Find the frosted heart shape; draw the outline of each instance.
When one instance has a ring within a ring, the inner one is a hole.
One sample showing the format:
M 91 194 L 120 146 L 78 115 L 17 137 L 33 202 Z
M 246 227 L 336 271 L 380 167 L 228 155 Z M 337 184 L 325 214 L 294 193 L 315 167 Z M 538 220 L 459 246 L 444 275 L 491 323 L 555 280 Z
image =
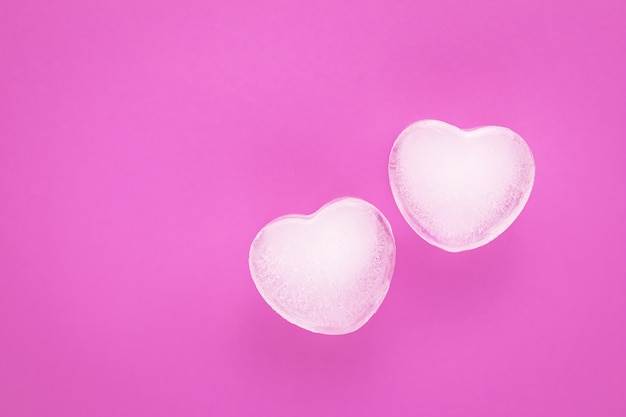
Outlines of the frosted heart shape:
M 249 264 L 251 275 L 260 294 L 275 311 L 289 322 L 313 332 L 333 335 L 353 332 L 365 324 L 378 309 L 388 291 L 395 263 L 396 248 L 391 228 L 387 220 L 377 208 L 364 200 L 346 197 L 332 201 L 310 216 L 290 215 L 278 218 L 263 227 L 252 242 L 249 255 Z
M 394 143 L 389 159 L 389 179 L 394 198 L 402 214 L 411 227 L 428 242 L 447 251 L 456 252 L 472 249 L 486 244 L 494 239 L 510 226 L 520 213 L 528 200 L 534 182 L 535 168 L 533 156 L 528 146 L 520 136 L 507 128 L 491 126 L 465 131 L 441 121 L 426 120 L 414 123 L 402 132 Z

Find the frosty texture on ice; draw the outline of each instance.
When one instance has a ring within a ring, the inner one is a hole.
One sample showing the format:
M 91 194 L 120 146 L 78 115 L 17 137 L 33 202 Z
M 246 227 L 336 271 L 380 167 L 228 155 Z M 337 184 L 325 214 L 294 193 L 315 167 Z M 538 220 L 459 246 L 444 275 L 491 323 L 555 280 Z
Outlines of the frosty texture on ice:
M 394 198 L 404 217 L 411 227 L 428 242 L 447 251 L 454 252 L 472 249 L 484 245 L 494 239 L 510 226 L 522 210 L 528 199 L 534 182 L 535 168 L 532 152 L 522 138 L 508 128 L 491 126 L 466 131 L 440 121 L 425 120 L 413 124 L 403 131 L 394 143 L 389 160 L 389 178 Z
M 279 314 L 288 321 L 312 332 L 328 334 L 343 334 L 353 332 L 365 324 L 378 309 L 388 291 L 395 263 L 395 244 L 390 225 L 381 212 L 368 202 L 359 199 L 346 197 L 332 201 L 310 216 L 292 215 L 279 218 L 266 225 L 253 240 L 249 255 L 249 265 L 252 277 L 258 290 L 267 303 Z

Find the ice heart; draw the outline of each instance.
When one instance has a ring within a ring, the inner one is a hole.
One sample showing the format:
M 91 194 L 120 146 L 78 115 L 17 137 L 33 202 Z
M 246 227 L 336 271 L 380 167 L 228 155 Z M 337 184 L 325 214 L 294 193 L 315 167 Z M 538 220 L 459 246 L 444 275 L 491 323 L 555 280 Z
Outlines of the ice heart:
M 389 160 L 389 176 L 392 192 L 399 209 L 410 226 L 426 241 L 447 251 L 456 252 L 472 249 L 484 245 L 494 239 L 510 226 L 522 210 L 528 199 L 534 182 L 535 167 L 532 153 L 522 138 L 508 128 L 491 126 L 466 131 L 440 121 L 427 120 L 415 123 L 403 131 L 394 143 Z
M 345 197 L 330 202 L 310 216 L 290 215 L 279 218 L 266 225 L 253 240 L 249 255 L 249 264 L 251 275 L 260 294 L 275 311 L 288 321 L 312 332 L 328 334 L 345 334 L 355 331 L 365 324 L 378 309 L 388 291 L 395 263 L 395 243 L 389 223 L 377 208 L 363 200 Z

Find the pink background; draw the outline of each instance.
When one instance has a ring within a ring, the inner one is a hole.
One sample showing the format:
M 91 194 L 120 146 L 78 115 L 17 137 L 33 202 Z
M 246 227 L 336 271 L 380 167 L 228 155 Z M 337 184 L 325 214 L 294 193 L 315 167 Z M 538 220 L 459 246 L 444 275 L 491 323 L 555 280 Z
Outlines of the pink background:
M 0 416 L 626 416 L 626 4 L 622 1 L 408 1 L 404 2 L 60 1 L 0 1 Z M 383 210 L 393 226 L 398 246 L 397 268 L 388 296 L 377 314 L 358 332 L 342 337 L 318 336 L 286 323 L 263 302 L 249 276 L 247 258 L 250 241 L 264 224 L 283 213 L 309 213 L 343 194 L 364 198 Z M 508 231 L 486 247 L 459 254 L 446 253 L 423 242 L 401 218 L 387 183 L 386 164 L 391 145 L 404 126 L 423 118 L 438 118 L 465 128 L 491 124 L 508 126 L 524 137 L 537 158 L 537 182 L 525 210 Z

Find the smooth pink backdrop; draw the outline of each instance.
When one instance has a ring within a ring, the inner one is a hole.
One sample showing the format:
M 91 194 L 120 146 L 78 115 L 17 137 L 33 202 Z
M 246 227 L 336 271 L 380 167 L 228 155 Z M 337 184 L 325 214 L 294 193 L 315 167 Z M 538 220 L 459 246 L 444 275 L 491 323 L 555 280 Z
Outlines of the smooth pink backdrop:
M 573 416 L 624 417 L 626 410 L 626 6 L 623 1 L 389 1 L 367 2 L 111 1 L 1 1 L 0 6 L 0 416 Z M 315 335 L 285 322 L 262 301 L 249 275 L 247 260 L 250 241 L 264 224 L 282 214 L 311 212 L 343 194 L 364 198 L 379 207 L 391 222 L 397 241 L 397 267 L 389 294 L 378 313 L 358 332 L 342 337 Z M 491 124 L 507 126 L 522 135 L 533 150 L 537 165 L 536 184 L 527 207 L 511 228 L 487 247 L 454 255 L 429 246 L 410 230 L 393 202 L 387 179 L 387 158 L 394 139 L 406 125 L 423 118 L 438 118 L 465 128 Z

